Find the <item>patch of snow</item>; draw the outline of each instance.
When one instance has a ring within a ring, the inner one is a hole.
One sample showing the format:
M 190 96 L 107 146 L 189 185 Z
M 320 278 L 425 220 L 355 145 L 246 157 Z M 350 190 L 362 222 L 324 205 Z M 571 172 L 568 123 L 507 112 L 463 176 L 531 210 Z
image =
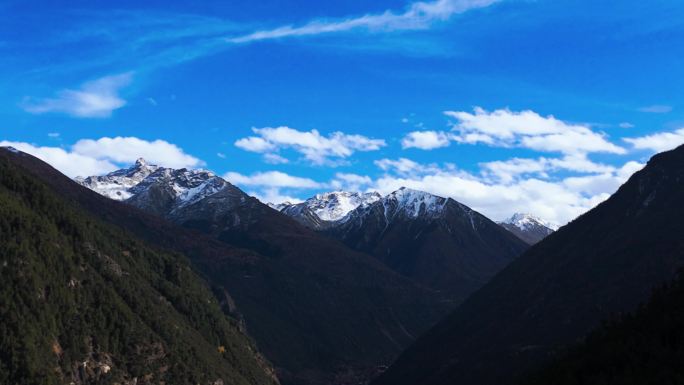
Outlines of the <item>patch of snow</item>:
M 140 157 L 132 167 L 115 171 L 103 176 L 93 176 L 85 178 L 75 178 L 77 182 L 109 198 L 122 201 L 128 199 L 146 189 L 153 184 L 162 181 L 171 188 L 178 202 L 177 207 L 189 205 L 206 197 L 214 194 L 226 187 L 228 183 L 211 172 L 203 169 L 192 170 L 182 169 L 176 170 L 149 164 Z
M 396 204 L 396 209 L 395 213 L 402 213 L 407 216 L 413 218 L 423 215 L 433 217 L 441 213 L 448 200 L 445 198 L 436 196 L 426 192 L 403 187 L 389 194 L 383 199 L 385 206 L 393 206 L 392 202 Z
M 533 228 L 541 226 L 549 228 L 553 230 L 557 230 L 559 226 L 546 221 L 527 213 L 516 213 L 509 218 L 501 222 L 503 223 L 510 224 L 515 226 L 523 231 L 528 231 L 533 229 Z
M 336 191 L 318 194 L 313 197 L 298 205 L 307 207 L 322 220 L 327 221 L 337 221 L 343 218 L 350 212 L 360 207 L 365 207 L 381 199 L 380 194 L 376 192 L 360 193 L 356 192 Z

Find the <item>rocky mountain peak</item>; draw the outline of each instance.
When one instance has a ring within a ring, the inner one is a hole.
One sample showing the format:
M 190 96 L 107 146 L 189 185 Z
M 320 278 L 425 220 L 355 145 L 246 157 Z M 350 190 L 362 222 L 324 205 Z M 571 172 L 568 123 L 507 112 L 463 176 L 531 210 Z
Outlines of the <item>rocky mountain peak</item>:
M 499 223 L 501 226 L 510 231 L 529 244 L 535 244 L 558 229 L 558 226 L 537 217 L 531 214 L 525 213 L 515 213 L 509 218 Z

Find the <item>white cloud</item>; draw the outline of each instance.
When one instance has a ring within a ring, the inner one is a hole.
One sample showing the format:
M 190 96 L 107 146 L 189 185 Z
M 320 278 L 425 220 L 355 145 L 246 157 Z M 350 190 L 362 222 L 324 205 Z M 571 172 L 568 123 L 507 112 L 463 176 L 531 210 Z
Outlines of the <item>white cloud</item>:
M 560 170 L 565 170 L 583 173 L 609 173 L 615 171 L 615 168 L 611 166 L 594 162 L 588 159 L 585 154 L 577 154 L 573 155 L 567 155 L 561 158 L 549 158 L 541 157 L 536 159 L 522 158 L 513 158 L 508 160 L 502 161 L 485 162 L 480 164 L 485 176 L 493 177 L 504 183 L 509 183 L 516 179 L 527 176 L 533 175 L 544 179 L 548 178 L 550 173 Z
M 267 188 L 260 191 L 252 191 L 246 192 L 250 195 L 255 197 L 264 203 L 270 203 L 277 204 L 286 202 L 291 203 L 298 203 L 302 201 L 301 199 L 288 195 L 283 194 L 279 188 Z
M 383 32 L 401 30 L 427 29 L 433 22 L 445 21 L 454 15 L 463 13 L 473 9 L 486 7 L 501 0 L 437 0 L 429 2 L 413 2 L 402 13 L 396 13 L 388 10 L 380 14 L 368 14 L 363 16 L 339 20 L 318 20 L 296 27 L 289 25 L 267 30 L 257 31 L 243 36 L 228 38 L 227 41 L 234 43 L 246 43 L 263 40 L 302 36 L 309 36 L 330 33 L 337 33 L 360 29 L 376 32 Z
M 288 159 L 282 156 L 275 153 L 267 153 L 263 155 L 264 160 L 266 163 L 275 164 L 284 164 L 289 163 Z
M 147 141 L 133 137 L 121 138 L 123 137 L 111 138 L 107 137 L 95 140 L 85 139 L 79 141 L 69 148 L 38 146 L 29 143 L 21 142 L 4 141 L 0 142 L 0 146 L 11 146 L 36 157 L 48 163 L 69 177 L 99 175 L 110 172 L 133 163 L 137 158 L 142 157 L 151 162 L 169 167 L 195 167 L 205 164 L 201 160 L 184 153 L 180 148 L 163 140 Z
M 224 153 L 218 152 L 217 151 L 216 156 L 222 159 L 225 159 L 226 157 L 226 155 Z
M 391 163 L 393 168 L 385 166 L 387 173 L 373 182 L 367 189 L 388 193 L 403 186 L 415 189 L 427 191 L 440 196 L 450 197 L 469 206 L 495 220 L 501 220 L 516 212 L 531 212 L 553 223 L 563 224 L 592 208 L 610 195 L 635 171 L 644 166 L 635 162 L 629 162 L 619 169 L 598 174 L 567 178 L 551 181 L 533 177 L 524 179 L 492 180 L 457 170 L 452 166 L 438 169 L 433 165 L 425 166 L 406 159 Z M 533 162 L 508 162 L 512 166 L 528 172 L 536 172 L 541 173 L 544 168 Z M 390 163 L 390 159 L 379 164 L 379 168 Z M 395 167 L 403 164 L 403 168 Z
M 660 152 L 673 149 L 684 143 L 684 128 L 683 128 L 670 132 L 662 132 L 640 137 L 628 138 L 623 138 L 623 140 L 631 144 L 636 149 L 647 149 L 656 152 Z
M 64 113 L 75 117 L 88 118 L 102 118 L 111 116 L 112 112 L 124 106 L 127 102 L 118 94 L 122 88 L 130 84 L 132 77 L 132 72 L 116 75 L 107 76 L 83 84 L 79 89 L 66 89 L 58 92 L 55 98 L 40 99 L 36 101 L 28 99 L 24 102 L 23 107 L 26 111 L 34 114 L 53 113 L 51 112 Z
M 448 146 L 450 142 L 448 134 L 443 132 L 433 131 L 414 131 L 409 133 L 402 139 L 401 144 L 403 149 L 412 148 L 417 148 L 425 150 L 429 150 Z
M 454 132 L 453 139 L 459 142 L 472 144 L 483 143 L 491 146 L 510 147 L 522 147 L 545 152 L 558 152 L 566 154 L 579 154 L 597 152 L 624 154 L 624 149 L 608 141 L 604 134 L 592 131 L 590 127 L 583 125 L 566 123 L 551 116 L 544 117 L 531 110 L 516 112 L 505 109 L 501 109 L 490 112 L 478 107 L 472 113 L 460 111 L 446 111 L 445 115 L 455 119 L 452 128 Z
M 385 158 L 374 161 L 374 164 L 382 170 L 387 172 L 391 172 L 403 176 L 410 176 L 424 173 L 437 172 L 442 170 L 435 164 L 431 164 L 427 165 L 418 163 L 412 160 L 405 158 L 400 158 L 396 160 Z
M 349 135 L 338 131 L 326 136 L 321 135 L 317 130 L 301 131 L 285 126 L 278 127 L 252 128 L 253 132 L 257 135 L 240 139 L 235 142 L 236 146 L 247 151 L 262 153 L 268 153 L 264 156 L 266 161 L 283 163 L 284 157 L 273 155 L 282 149 L 291 149 L 303 155 L 305 159 L 316 165 L 335 165 L 334 157 L 338 161 L 348 157 L 357 151 L 372 151 L 377 150 L 386 145 L 385 141 L 381 139 L 374 139 L 359 135 Z
M 522 176 L 534 175 L 546 178 L 548 176 L 547 172 L 549 169 L 549 161 L 545 158 L 534 159 L 514 158 L 504 161 L 494 161 L 481 163 L 480 165 L 485 175 L 499 180 L 505 183 L 509 183 Z
M 99 159 L 73 152 L 57 147 L 49 147 L 37 146 L 23 142 L 1 141 L 0 146 L 11 146 L 19 150 L 32 155 L 46 162 L 64 174 L 70 177 L 96 175 L 107 173 L 117 169 L 118 167 L 110 161 L 105 159 Z
M 298 177 L 294 176 L 278 171 L 269 171 L 265 172 L 259 172 L 249 175 L 245 175 L 235 172 L 228 172 L 224 174 L 223 178 L 236 185 L 252 187 L 290 188 L 305 188 L 303 189 L 319 188 L 323 186 L 322 184 L 308 178 Z
M 191 168 L 204 165 L 204 162 L 197 158 L 186 153 L 180 148 L 174 144 L 161 140 L 148 141 L 134 137 L 104 137 L 96 140 L 88 139 L 80 140 L 72 146 L 72 150 L 77 153 L 95 158 L 107 160 L 118 163 L 133 163 L 137 158 L 142 157 L 151 163 L 173 168 Z
M 350 173 L 336 173 L 335 178 L 330 182 L 329 186 L 335 190 L 356 191 L 360 191 L 368 186 L 372 183 L 372 179 L 368 176 L 366 176 Z
M 638 111 L 642 112 L 651 113 L 655 113 L 659 114 L 668 113 L 672 111 L 673 110 L 672 106 L 666 105 L 650 105 L 652 106 L 647 106 L 639 108 Z
M 633 128 L 636 126 L 634 124 L 627 122 L 622 122 L 617 125 L 621 128 L 626 128 L 624 129 Z
M 56 132 L 51 132 L 46 135 L 49 137 L 55 139 L 60 137 L 60 133 Z
M 239 139 L 235 142 L 235 146 L 247 151 L 261 153 L 275 150 L 276 146 L 263 138 L 259 137 L 247 137 Z

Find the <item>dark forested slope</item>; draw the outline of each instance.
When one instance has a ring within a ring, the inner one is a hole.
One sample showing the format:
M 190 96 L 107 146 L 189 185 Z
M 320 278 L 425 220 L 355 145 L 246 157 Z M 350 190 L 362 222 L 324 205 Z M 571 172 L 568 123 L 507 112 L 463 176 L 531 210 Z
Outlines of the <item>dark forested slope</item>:
M 482 385 L 509 383 L 519 375 L 536 367 L 556 352 L 575 343 L 612 314 L 634 310 L 638 304 L 648 299 L 652 289 L 671 280 L 684 263 L 684 241 L 679 224 L 684 216 L 684 146 L 675 150 L 655 155 L 644 169 L 636 173 L 609 199 L 529 249 L 407 350 L 375 383 L 379 385 L 439 385 L 443 384 Z
M 2 149 L 0 153 L 0 378 L 1 384 L 108 384 L 112 383 L 235 384 L 275 384 L 270 367 L 257 353 L 253 344 L 239 329 L 238 322 L 225 316 L 208 287 L 192 270 L 184 256 L 152 248 L 118 228 L 105 223 L 65 200 L 14 162 L 17 157 L 25 156 Z
M 655 385 L 684 383 L 684 276 L 680 275 L 674 282 L 657 290 L 649 302 L 638 310 L 607 322 L 588 336 L 585 342 L 575 347 L 535 374 L 520 382 L 525 385 Z

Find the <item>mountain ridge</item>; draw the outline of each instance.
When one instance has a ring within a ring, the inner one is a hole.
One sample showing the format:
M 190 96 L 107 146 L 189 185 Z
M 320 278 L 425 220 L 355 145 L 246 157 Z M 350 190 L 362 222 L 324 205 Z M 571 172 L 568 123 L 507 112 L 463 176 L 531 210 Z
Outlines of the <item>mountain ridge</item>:
M 351 250 L 338 241 L 327 237 L 299 224 L 291 218 L 265 205 L 226 182 L 226 187 L 188 205 L 176 207 L 176 195 L 168 185 L 175 180 L 153 177 L 144 189 L 124 202 L 111 201 L 91 190 L 101 199 L 94 199 L 93 210 L 102 211 L 98 206 L 126 205 L 141 208 L 149 213 L 156 213 L 186 230 L 156 230 L 157 224 L 140 224 L 136 231 L 153 234 L 157 242 L 187 250 L 193 261 L 214 285 L 226 288 L 244 318 L 247 328 L 266 356 L 275 364 L 283 384 L 332 384 L 338 375 L 367 377 L 380 365 L 387 364 L 418 335 L 444 315 L 451 305 L 438 293 L 419 285 L 391 270 L 371 256 Z M 116 219 L 123 227 L 137 226 L 135 221 Z M 113 208 L 105 215 L 117 218 L 121 211 Z M 149 203 L 158 201 L 167 202 L 156 206 Z M 187 235 L 185 231 L 192 231 L 195 235 Z
M 550 356 L 574 343 L 612 314 L 631 311 L 648 298 L 653 288 L 671 280 L 684 264 L 684 241 L 671 224 L 679 221 L 684 214 L 684 146 L 673 150 L 655 155 L 642 170 L 638 171 L 608 199 L 532 247 L 498 274 L 447 317 L 412 345 L 374 384 L 415 384 L 436 385 L 447 384 L 455 377 L 464 385 L 511 383 L 520 375 L 536 368 Z

